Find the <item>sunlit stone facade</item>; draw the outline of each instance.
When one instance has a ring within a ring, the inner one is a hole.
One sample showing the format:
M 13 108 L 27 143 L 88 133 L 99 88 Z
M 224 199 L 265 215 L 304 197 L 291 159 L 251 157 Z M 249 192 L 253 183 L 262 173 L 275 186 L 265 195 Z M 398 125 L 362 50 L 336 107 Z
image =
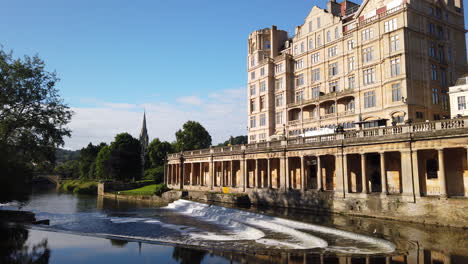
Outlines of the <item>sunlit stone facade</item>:
M 252 32 L 248 39 L 248 109 L 249 143 L 268 141 L 276 138 L 296 136 L 325 127 L 333 128 L 339 124 L 346 129 L 363 127 L 364 128 L 402 123 L 406 121 L 419 122 L 427 120 L 435 120 L 450 116 L 447 89 L 467 70 L 463 8 L 461 1 L 397 0 L 364 0 L 361 6 L 349 1 L 337 2 L 329 1 L 325 10 L 314 6 L 302 25 L 296 26 L 294 37 L 289 37 L 286 31 L 278 30 L 276 26 Z

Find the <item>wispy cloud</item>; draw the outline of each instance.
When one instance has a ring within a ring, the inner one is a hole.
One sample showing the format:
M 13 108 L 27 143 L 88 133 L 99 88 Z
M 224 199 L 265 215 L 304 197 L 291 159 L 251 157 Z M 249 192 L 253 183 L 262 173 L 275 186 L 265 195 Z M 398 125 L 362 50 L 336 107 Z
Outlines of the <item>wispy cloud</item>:
M 247 110 L 245 88 L 221 90 L 215 95 L 208 95 L 204 98 L 193 96 L 188 96 L 183 99 L 179 98 L 172 102 L 143 102 L 136 104 L 132 104 L 108 102 L 103 102 L 96 100 L 89 100 L 92 105 L 88 107 L 73 107 L 75 114 L 69 126 L 72 130 L 72 137 L 66 140 L 66 147 L 72 149 L 79 149 L 91 142 L 95 144 L 102 142 L 111 142 L 117 133 L 127 132 L 137 137 L 141 128 L 142 118 L 142 108 L 146 109 L 148 130 L 151 139 L 157 137 L 163 140 L 171 141 L 175 140 L 175 133 L 188 120 L 199 121 L 211 134 L 214 144 L 224 141 L 230 136 L 242 135 L 246 134 Z
M 202 99 L 196 96 L 186 96 L 178 98 L 177 99 L 176 101 L 182 104 L 185 104 L 198 106 L 202 104 Z

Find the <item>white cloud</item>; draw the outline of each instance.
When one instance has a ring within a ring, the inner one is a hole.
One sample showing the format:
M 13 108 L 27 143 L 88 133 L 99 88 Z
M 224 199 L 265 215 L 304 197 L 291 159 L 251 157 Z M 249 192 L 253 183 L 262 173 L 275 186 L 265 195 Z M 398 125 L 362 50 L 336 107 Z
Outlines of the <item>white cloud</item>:
M 245 88 L 224 90 L 216 93 L 216 97 L 209 95 L 205 98 L 195 97 L 181 102 L 179 97 L 175 102 L 143 102 L 136 104 L 105 102 L 94 100 L 92 107 L 77 107 L 71 108 L 75 113 L 69 126 L 72 131 L 72 137 L 67 139 L 65 147 L 71 149 L 79 149 L 91 142 L 95 144 L 102 142 L 110 143 L 117 133 L 127 132 L 138 138 L 141 127 L 143 113 L 142 109 L 146 109 L 148 132 L 151 139 L 157 137 L 163 140 L 171 141 L 175 140 L 175 133 L 187 120 L 193 120 L 201 123 L 211 135 L 213 144 L 227 140 L 229 136 L 246 135 L 247 110 Z
M 185 96 L 177 99 L 176 101 L 182 104 L 185 104 L 198 106 L 202 104 L 202 100 L 199 97 L 195 96 Z

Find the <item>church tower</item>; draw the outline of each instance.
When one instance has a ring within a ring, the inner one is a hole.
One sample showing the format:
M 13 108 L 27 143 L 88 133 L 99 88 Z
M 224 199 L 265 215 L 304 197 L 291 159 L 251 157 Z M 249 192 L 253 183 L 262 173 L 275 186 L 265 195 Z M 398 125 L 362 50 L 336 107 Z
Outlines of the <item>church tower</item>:
M 144 172 L 145 160 L 145 153 L 149 143 L 149 139 L 147 131 L 146 122 L 146 113 L 144 112 L 142 128 L 140 134 L 139 139 L 141 146 L 141 155 L 142 169 Z

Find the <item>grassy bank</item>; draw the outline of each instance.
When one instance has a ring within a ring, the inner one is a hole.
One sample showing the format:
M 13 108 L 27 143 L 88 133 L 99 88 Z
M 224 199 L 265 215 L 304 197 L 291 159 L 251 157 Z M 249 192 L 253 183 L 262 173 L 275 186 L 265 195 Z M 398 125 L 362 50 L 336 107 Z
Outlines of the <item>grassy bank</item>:
M 169 190 L 165 184 L 151 184 L 153 185 L 148 185 L 143 187 L 131 190 L 121 191 L 120 190 L 119 194 L 124 195 L 160 195 L 164 192 L 168 190 Z
M 97 194 L 97 187 L 98 183 L 96 182 L 91 181 L 73 180 L 66 180 L 61 183 L 60 188 L 61 191 L 72 192 L 78 194 Z

